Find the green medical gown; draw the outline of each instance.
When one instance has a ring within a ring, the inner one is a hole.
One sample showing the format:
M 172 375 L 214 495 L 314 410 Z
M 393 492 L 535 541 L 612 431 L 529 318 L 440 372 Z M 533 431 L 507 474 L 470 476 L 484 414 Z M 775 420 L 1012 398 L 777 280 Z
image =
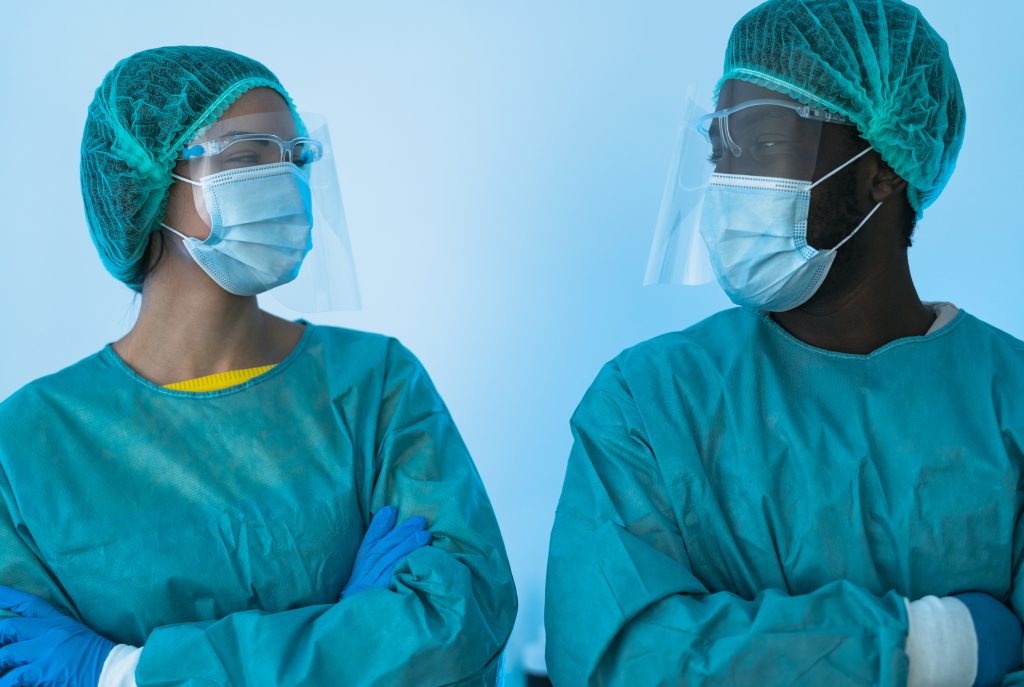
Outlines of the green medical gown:
M 763 314 L 733 308 L 679 333 L 667 334 L 626 351 L 603 368 L 572 418 L 574 442 L 551 540 L 546 609 L 549 669 L 556 687 L 587 685 L 906 685 L 908 664 L 904 649 L 908 624 L 903 599 L 976 590 L 996 596 L 1024 618 L 1024 592 L 1021 466 L 1024 453 L 1024 343 L 963 312 L 931 336 L 899 339 L 866 356 L 829 352 L 798 341 Z M 1004 684 L 1024 684 L 1024 673 L 1017 673 Z
M 490 685 L 498 680 L 502 652 L 516 615 L 516 595 L 501 536 L 482 483 L 445 406 L 418 361 L 394 339 L 336 328 L 309 325 L 294 352 L 273 370 L 242 385 L 210 393 L 169 391 L 138 377 L 109 347 L 60 372 L 29 384 L 0 405 L 0 582 L 44 597 L 111 640 L 144 647 L 136 673 L 138 687 L 287 685 Z M 401 517 L 426 516 L 434 541 L 399 564 L 389 590 L 372 589 L 338 601 L 371 514 L 391 503 Z

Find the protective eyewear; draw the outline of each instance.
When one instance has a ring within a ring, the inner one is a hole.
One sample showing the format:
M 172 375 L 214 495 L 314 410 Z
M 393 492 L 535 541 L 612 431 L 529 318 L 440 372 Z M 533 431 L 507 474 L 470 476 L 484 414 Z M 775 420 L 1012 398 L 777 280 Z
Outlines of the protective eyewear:
M 852 121 L 826 109 L 779 99 L 752 99 L 729 108 L 703 115 L 697 119 L 696 129 L 714 149 L 710 161 L 715 162 L 721 157 L 720 144 L 724 144 L 732 155 L 737 158 L 757 147 L 759 129 L 763 130 L 765 121 L 782 121 L 782 127 L 775 127 L 788 133 L 798 133 L 800 122 L 813 123 L 827 123 L 852 126 Z M 739 117 L 733 116 L 753 108 L 757 109 Z
M 300 167 L 323 159 L 324 147 L 320 141 L 306 137 L 299 137 L 287 140 L 274 134 L 264 133 L 239 133 L 230 134 L 190 145 L 181 152 L 180 159 L 196 162 L 200 161 L 204 162 L 208 173 L 261 165 L 290 162 Z

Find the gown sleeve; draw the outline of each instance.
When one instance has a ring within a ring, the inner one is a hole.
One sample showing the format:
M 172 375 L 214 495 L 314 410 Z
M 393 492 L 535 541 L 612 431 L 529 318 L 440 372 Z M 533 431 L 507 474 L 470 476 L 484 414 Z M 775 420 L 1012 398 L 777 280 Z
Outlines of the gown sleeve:
M 50 570 L 45 564 L 32 536 L 22 518 L 7 477 L 0 470 L 0 557 L 0 584 L 33 594 L 44 599 L 60 611 L 80 620 L 80 615 Z M 0 618 L 8 614 L 0 611 Z
M 1024 512 L 1018 514 L 1014 530 L 1013 547 L 1012 576 L 1010 592 L 1010 607 L 1018 618 L 1024 622 Z M 1022 466 L 1022 475 L 1019 480 L 1024 481 L 1024 417 L 1021 412 L 1009 414 L 1015 418 L 1009 422 L 1009 426 L 1004 428 L 1004 436 L 1011 453 Z M 1005 675 L 1002 687 L 1024 687 L 1024 669 Z M 1018 503 L 1024 503 L 1024 484 L 1018 482 Z
M 400 519 L 419 514 L 426 516 L 434 542 L 410 554 L 397 568 L 389 590 L 371 589 L 335 603 L 271 613 L 256 611 L 238 612 L 217 620 L 164 626 L 153 631 L 144 646 L 136 672 L 137 687 L 329 685 L 494 685 L 501 669 L 501 656 L 516 614 L 516 594 L 501 536 L 482 482 L 448 412 L 426 374 L 410 352 L 391 341 L 376 428 L 376 454 L 367 457 L 363 502 L 372 513 L 389 503 L 398 507 Z
M 555 685 L 738 685 L 765 684 L 906 687 L 908 663 L 904 650 L 908 622 L 903 598 L 893 591 L 881 597 L 847 581 L 836 581 L 807 594 L 792 595 L 769 589 L 750 599 L 727 591 L 709 591 L 691 562 L 641 416 L 625 381 L 614 362 L 604 368 L 571 420 L 574 440 L 551 540 L 546 598 L 547 664 Z

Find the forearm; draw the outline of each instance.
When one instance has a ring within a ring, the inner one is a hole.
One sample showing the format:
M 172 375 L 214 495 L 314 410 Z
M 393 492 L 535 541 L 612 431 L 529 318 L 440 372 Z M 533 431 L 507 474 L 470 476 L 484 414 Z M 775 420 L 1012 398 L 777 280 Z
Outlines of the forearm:
M 747 601 L 729 593 L 698 595 L 679 594 L 656 602 L 633 618 L 625 619 L 614 635 L 602 646 L 580 636 L 587 631 L 582 627 L 555 633 L 553 653 L 563 652 L 565 643 L 575 645 L 568 653 L 582 663 L 584 684 L 629 685 L 631 676 L 644 674 L 664 685 L 734 685 L 757 684 L 767 680 L 774 684 L 813 685 L 877 685 L 903 687 L 907 684 L 907 660 L 904 650 L 906 634 L 902 599 L 894 595 L 877 598 L 847 583 L 838 583 L 806 595 L 787 596 L 774 590 Z M 861 666 L 861 670 L 850 672 L 849 666 Z
M 482 676 L 501 649 L 511 628 L 511 617 L 493 616 L 488 609 L 510 594 L 511 588 L 473 575 L 468 566 L 449 554 L 428 547 L 412 554 L 397 572 L 392 587 L 396 591 L 368 590 L 336 604 L 300 608 L 278 613 L 246 612 L 233 614 L 213 622 L 180 624 L 157 629 L 149 636 L 136 673 L 139 687 L 206 684 L 239 687 L 288 684 L 448 684 Z M 509 606 L 514 610 L 514 592 Z
M 595 525 L 563 508 L 557 515 L 552 541 L 547 594 L 548 664 L 556 684 L 627 684 L 641 682 L 666 685 L 759 684 L 767 679 L 776 684 L 906 686 L 908 663 L 905 651 L 907 616 L 903 598 L 894 592 L 878 595 L 850 582 L 838 581 L 804 594 L 792 595 L 769 589 L 751 600 L 726 591 L 711 593 L 689 566 L 684 546 L 662 535 L 659 548 L 622 526 L 607 522 Z

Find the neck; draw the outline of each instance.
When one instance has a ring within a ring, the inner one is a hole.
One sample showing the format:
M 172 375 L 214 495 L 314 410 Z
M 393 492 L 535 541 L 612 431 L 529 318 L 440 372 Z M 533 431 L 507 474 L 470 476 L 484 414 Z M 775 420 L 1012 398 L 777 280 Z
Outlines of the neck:
M 844 353 L 867 354 L 896 339 L 925 334 L 935 320 L 934 314 L 922 304 L 911 277 L 906 250 L 902 250 L 891 260 L 864 260 L 859 262 L 871 266 L 845 278 L 841 272 L 829 275 L 818 294 L 801 307 L 787 312 L 772 313 L 772 318 L 792 335 L 816 347 Z
M 222 372 L 278 363 L 288 355 L 301 337 L 304 327 L 276 317 L 259 309 L 255 296 L 241 297 L 227 293 L 196 269 L 175 269 L 169 264 L 163 265 L 146 279 L 139 316 L 130 332 L 113 345 L 118 355 L 138 373 L 154 383 L 162 385 Z

